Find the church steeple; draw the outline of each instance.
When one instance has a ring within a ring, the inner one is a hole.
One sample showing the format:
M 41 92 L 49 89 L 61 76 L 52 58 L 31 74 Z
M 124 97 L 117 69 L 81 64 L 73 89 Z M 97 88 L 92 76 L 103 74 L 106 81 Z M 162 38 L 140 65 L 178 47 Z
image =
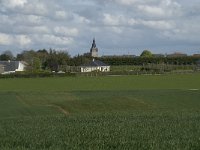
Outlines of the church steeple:
M 95 38 L 93 38 L 93 41 L 92 46 L 90 50 L 90 53 L 92 57 L 98 57 L 98 48 L 96 46 Z
M 93 38 L 92 48 L 96 48 L 95 38 Z

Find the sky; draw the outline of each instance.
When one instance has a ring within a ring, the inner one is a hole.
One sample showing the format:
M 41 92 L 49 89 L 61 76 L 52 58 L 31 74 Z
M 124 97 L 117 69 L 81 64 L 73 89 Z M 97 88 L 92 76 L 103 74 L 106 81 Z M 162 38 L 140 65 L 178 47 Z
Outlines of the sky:
M 94 37 L 100 54 L 101 55 L 120 55 L 125 54 L 136 55 L 140 55 L 145 48 L 156 54 L 163 53 L 161 54 L 180 52 L 189 54 L 200 53 L 200 0 L 0 0 L 0 53 L 6 50 L 10 50 L 15 54 L 19 53 L 24 50 L 34 49 L 35 50 L 52 48 L 53 49 L 66 51 L 73 56 L 89 52 Z

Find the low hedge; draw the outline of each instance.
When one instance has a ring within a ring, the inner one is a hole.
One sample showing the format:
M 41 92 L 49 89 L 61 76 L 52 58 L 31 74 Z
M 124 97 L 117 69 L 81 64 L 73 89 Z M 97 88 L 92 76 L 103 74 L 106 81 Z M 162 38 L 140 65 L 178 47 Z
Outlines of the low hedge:
M 64 77 L 71 76 L 75 76 L 75 73 L 56 73 L 46 72 L 42 72 L 38 73 L 37 71 L 37 73 L 31 72 L 22 72 L 20 73 L 3 74 L 0 74 L 0 78 L 35 78 L 50 77 Z

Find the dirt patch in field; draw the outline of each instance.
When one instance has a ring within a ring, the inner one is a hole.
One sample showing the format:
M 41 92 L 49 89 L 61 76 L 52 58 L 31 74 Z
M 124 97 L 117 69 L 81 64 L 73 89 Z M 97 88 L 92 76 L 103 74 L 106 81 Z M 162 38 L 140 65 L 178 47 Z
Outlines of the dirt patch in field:
M 16 94 L 16 98 L 18 101 L 19 102 L 20 102 L 23 106 L 28 107 L 30 106 L 25 102 L 24 101 L 22 96 L 18 94 Z
M 143 101 L 143 100 L 135 98 L 133 100 L 137 102 L 137 103 L 142 105 L 144 106 L 151 107 L 155 107 L 153 105 Z
M 68 116 L 70 113 L 60 106 L 52 104 L 50 105 L 43 105 L 47 107 L 52 107 L 57 109 L 65 115 Z
M 188 89 L 191 91 L 199 91 L 199 89 Z

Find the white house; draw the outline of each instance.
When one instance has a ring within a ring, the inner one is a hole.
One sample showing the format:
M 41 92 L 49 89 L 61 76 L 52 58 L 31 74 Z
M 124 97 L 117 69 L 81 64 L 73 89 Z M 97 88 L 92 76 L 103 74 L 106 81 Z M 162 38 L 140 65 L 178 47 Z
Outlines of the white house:
M 80 66 L 81 72 L 90 72 L 94 71 L 105 72 L 109 72 L 110 70 L 110 66 L 98 60 L 94 60 L 94 58 L 92 61 L 87 64 Z
M 4 72 L 4 66 L 0 64 L 0 74 Z
M 25 62 L 21 61 L 0 61 L 1 70 L 1 74 L 7 74 L 14 73 L 18 71 L 25 71 L 26 66 L 27 64 Z

